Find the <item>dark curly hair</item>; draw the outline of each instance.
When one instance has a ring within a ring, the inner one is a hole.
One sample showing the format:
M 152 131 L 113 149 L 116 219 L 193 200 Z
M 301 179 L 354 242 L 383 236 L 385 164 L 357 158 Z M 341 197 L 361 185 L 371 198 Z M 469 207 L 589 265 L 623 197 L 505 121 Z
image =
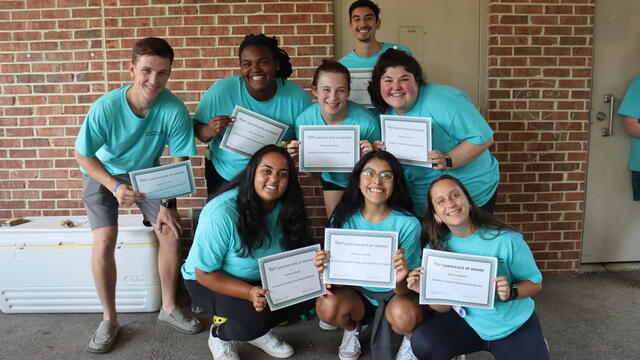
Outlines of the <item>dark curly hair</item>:
M 263 157 L 267 154 L 275 152 L 283 156 L 287 162 L 289 175 L 287 188 L 281 199 L 282 207 L 278 224 L 283 234 L 282 247 L 287 250 L 311 244 L 312 240 L 309 232 L 308 219 L 305 210 L 303 195 L 298 179 L 298 173 L 294 162 L 284 148 L 274 145 L 266 145 L 257 151 L 250 159 L 246 168 L 221 190 L 220 193 L 238 187 L 238 193 L 236 206 L 239 217 L 238 219 L 237 228 L 242 246 L 236 250 L 241 257 L 252 256 L 253 251 L 265 245 L 265 241 L 271 241 L 265 237 L 266 232 L 260 199 L 255 190 L 254 185 L 256 171 Z
M 423 72 L 421 67 L 414 57 L 400 50 L 390 48 L 383 53 L 378 59 L 372 73 L 372 77 L 367 89 L 371 99 L 372 103 L 383 115 L 390 106 L 382 99 L 380 88 L 381 78 L 389 67 L 404 67 L 406 71 L 413 75 L 419 87 L 425 82 Z
M 482 237 L 487 240 L 491 240 L 499 236 L 500 232 L 505 229 L 520 233 L 512 226 L 507 224 L 498 218 L 485 211 L 481 210 L 475 203 L 465 186 L 457 178 L 450 175 L 442 175 L 432 182 L 428 191 L 425 212 L 421 229 L 421 242 L 423 246 L 428 243 L 432 249 L 439 250 L 447 250 L 446 241 L 450 232 L 447 225 L 443 223 L 438 223 L 435 219 L 436 210 L 433 204 L 431 190 L 438 182 L 445 180 L 450 180 L 457 184 L 463 192 L 469 203 L 469 218 L 473 226 L 477 228 L 483 227 L 492 231 L 493 236 L 489 237 Z
M 239 47 L 239 51 L 238 56 L 240 56 L 245 48 L 249 46 L 262 46 L 267 48 L 271 51 L 274 60 L 278 63 L 278 67 L 276 71 L 276 77 L 281 78 L 284 85 L 284 80 L 288 78 L 293 72 L 289 54 L 278 46 L 278 40 L 274 37 L 268 37 L 264 34 L 250 34 L 245 36 Z
M 409 193 L 408 187 L 404 178 L 403 169 L 396 157 L 387 151 L 377 150 L 365 154 L 355 166 L 350 176 L 349 182 L 340 201 L 336 207 L 328 224 L 329 227 L 338 228 L 342 227 L 343 223 L 364 206 L 364 197 L 359 187 L 360 181 L 360 177 L 365 165 L 372 159 L 379 159 L 387 162 L 390 166 L 394 175 L 393 184 L 394 184 L 393 191 L 387 202 L 390 208 L 399 212 L 410 215 L 414 215 L 413 210 L 413 205 Z

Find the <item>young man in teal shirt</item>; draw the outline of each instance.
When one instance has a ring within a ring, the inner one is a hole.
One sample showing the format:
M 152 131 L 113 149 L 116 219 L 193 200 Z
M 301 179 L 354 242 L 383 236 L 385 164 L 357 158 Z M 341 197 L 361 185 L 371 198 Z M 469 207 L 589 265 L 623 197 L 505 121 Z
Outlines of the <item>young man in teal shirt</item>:
M 406 47 L 402 45 L 382 42 L 376 40 L 376 33 L 382 23 L 379 17 L 380 9 L 376 4 L 369 0 L 357 0 L 349 7 L 349 30 L 354 35 L 356 48 L 338 61 L 349 69 L 362 68 L 373 68 L 379 56 L 385 51 L 390 48 L 395 48 L 403 51 L 412 56 L 411 51 Z
M 165 87 L 170 75 L 174 52 L 164 39 L 150 37 L 138 41 L 134 47 L 128 69 L 132 84 L 113 90 L 101 97 L 92 105 L 76 139 L 75 156 L 83 174 L 83 197 L 93 236 L 92 269 L 97 291 L 103 308 L 103 319 L 87 347 L 88 352 L 101 353 L 111 351 L 119 332 L 115 302 L 117 274 L 114 253 L 118 232 L 118 206 L 130 206 L 135 202 L 141 210 L 146 224 L 152 224 L 159 241 L 158 268 L 162 294 L 162 307 L 157 321 L 186 333 L 197 333 L 204 329 L 198 321 L 183 313 L 176 307 L 176 291 L 180 260 L 179 253 L 180 220 L 174 199 L 146 200 L 143 193 L 133 191 L 128 172 L 160 165 L 159 160 L 167 143 L 174 162 L 186 160 L 196 153 L 192 122 L 185 104 Z

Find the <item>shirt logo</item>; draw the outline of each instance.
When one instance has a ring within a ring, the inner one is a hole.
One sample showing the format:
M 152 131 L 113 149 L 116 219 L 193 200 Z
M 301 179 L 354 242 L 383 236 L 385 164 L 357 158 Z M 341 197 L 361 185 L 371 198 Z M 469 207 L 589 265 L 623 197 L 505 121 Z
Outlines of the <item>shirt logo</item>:
M 153 136 L 164 135 L 167 133 L 164 131 L 147 131 L 146 133 L 145 131 L 145 136 Z

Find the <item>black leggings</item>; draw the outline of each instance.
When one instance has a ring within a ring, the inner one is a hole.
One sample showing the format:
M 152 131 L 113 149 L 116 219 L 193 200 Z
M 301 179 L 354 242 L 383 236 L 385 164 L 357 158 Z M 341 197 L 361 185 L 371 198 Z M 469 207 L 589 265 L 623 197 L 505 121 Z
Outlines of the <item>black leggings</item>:
M 246 341 L 253 340 L 265 334 L 272 328 L 283 321 L 295 319 L 298 315 L 306 312 L 315 306 L 315 299 L 300 303 L 280 310 L 272 311 L 267 307 L 261 312 L 256 312 L 251 301 L 231 297 L 214 292 L 193 280 L 184 280 L 185 286 L 191 296 L 193 303 L 202 308 L 210 314 L 227 318 L 226 322 L 219 326 L 217 337 L 226 341 L 234 340 L 239 341 Z
M 496 360 L 548 360 L 549 356 L 538 318 L 535 311 L 523 325 L 511 334 L 504 338 L 492 341 L 486 341 L 481 339 L 465 320 L 453 310 L 443 314 L 437 314 L 423 322 L 413 333 L 411 341 L 412 351 L 418 359 L 439 360 L 449 360 L 456 355 L 472 353 L 483 350 L 490 352 Z
M 229 182 L 220 175 L 215 168 L 212 161 L 204 158 L 205 164 L 205 179 L 206 181 L 208 198 L 207 201 L 211 200 L 211 199 L 221 187 L 225 185 Z

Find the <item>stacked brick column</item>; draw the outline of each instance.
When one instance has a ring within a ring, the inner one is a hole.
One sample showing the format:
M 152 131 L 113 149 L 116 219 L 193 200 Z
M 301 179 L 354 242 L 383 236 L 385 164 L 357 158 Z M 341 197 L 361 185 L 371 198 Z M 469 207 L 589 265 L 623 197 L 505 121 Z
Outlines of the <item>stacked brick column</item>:
M 518 226 L 524 231 L 541 269 L 547 271 L 563 271 L 575 269 L 579 266 L 588 140 L 588 111 L 590 107 L 594 12 L 594 2 L 589 0 L 493 1 L 489 4 L 488 119 L 496 131 L 494 153 L 500 162 L 501 176 L 497 212 L 510 223 Z

